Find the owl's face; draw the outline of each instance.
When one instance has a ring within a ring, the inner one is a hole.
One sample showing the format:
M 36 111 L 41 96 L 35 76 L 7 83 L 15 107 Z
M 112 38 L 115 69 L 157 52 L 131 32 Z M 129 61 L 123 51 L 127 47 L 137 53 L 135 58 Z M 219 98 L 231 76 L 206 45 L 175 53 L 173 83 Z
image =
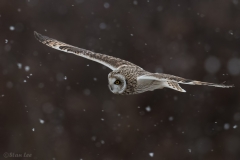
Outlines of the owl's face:
M 121 75 L 123 74 L 115 73 L 110 73 L 108 76 L 108 84 L 109 82 L 108 86 L 111 92 L 115 94 L 122 94 L 125 90 L 127 85 L 126 84 L 125 76 Z

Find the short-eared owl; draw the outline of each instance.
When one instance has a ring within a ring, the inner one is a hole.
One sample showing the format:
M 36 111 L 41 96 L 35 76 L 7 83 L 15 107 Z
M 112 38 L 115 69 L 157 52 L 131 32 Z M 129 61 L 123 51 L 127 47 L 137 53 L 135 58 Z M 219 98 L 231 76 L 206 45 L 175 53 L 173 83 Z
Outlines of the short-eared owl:
M 56 40 L 40 34 L 36 32 L 33 32 L 37 40 L 50 47 L 61 51 L 74 54 L 85 58 L 99 63 L 106 66 L 112 70 L 108 75 L 108 86 L 111 92 L 115 94 L 128 95 L 141 93 L 147 91 L 152 91 L 156 89 L 161 89 L 165 87 L 178 91 L 183 92 L 187 92 L 179 86 L 179 84 L 200 85 L 212 86 L 216 87 L 227 88 L 233 87 L 233 85 L 216 84 L 212 83 L 202 82 L 183 78 L 167 74 L 157 73 L 153 73 L 146 71 L 140 67 L 130 62 L 121 59 L 106 55 L 79 48 Z

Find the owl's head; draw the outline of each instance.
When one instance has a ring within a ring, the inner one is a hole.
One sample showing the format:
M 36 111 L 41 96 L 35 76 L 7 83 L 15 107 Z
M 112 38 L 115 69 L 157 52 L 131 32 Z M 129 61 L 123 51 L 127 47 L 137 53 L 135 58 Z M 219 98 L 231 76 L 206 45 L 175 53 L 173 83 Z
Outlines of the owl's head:
M 110 74 L 109 72 L 108 79 L 108 84 L 109 82 L 108 86 L 111 92 L 115 94 L 122 94 L 125 90 L 127 86 L 125 76 L 119 73 L 111 72 Z

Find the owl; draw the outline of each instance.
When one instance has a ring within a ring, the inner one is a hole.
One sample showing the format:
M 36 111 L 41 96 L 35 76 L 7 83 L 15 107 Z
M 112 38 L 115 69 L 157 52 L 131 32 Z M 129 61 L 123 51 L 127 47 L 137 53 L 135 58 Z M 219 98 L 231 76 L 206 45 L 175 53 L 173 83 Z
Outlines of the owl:
M 146 71 L 142 68 L 130 62 L 121 59 L 106 55 L 79 48 L 59 41 L 40 34 L 34 31 L 35 38 L 42 43 L 52 48 L 65 52 L 74 54 L 99 63 L 111 69 L 113 71 L 108 74 L 108 86 L 111 92 L 115 94 L 125 95 L 129 95 L 142 93 L 148 91 L 152 91 L 158 89 L 169 88 L 181 92 L 187 92 L 181 88 L 179 84 L 198 85 L 203 85 L 223 88 L 227 88 L 234 87 L 233 85 L 228 85 L 211 83 L 192 80 L 187 79 L 167 74 L 159 73 L 153 73 Z

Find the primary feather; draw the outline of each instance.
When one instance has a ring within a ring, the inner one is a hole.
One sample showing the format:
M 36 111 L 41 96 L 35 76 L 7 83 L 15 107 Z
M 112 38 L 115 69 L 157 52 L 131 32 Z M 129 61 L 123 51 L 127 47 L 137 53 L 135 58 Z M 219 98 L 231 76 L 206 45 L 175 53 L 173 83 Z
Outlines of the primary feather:
M 44 36 L 40 34 L 35 31 L 34 34 L 37 40 L 46 45 L 52 48 L 65 52 L 74 54 L 85 58 L 99 63 L 106 66 L 111 69 L 114 70 L 123 65 L 135 65 L 127 61 L 121 59 L 106 55 L 98 53 L 93 52 L 88 50 L 76 47 L 62 42 L 55 39 L 50 38 L 46 36 Z

